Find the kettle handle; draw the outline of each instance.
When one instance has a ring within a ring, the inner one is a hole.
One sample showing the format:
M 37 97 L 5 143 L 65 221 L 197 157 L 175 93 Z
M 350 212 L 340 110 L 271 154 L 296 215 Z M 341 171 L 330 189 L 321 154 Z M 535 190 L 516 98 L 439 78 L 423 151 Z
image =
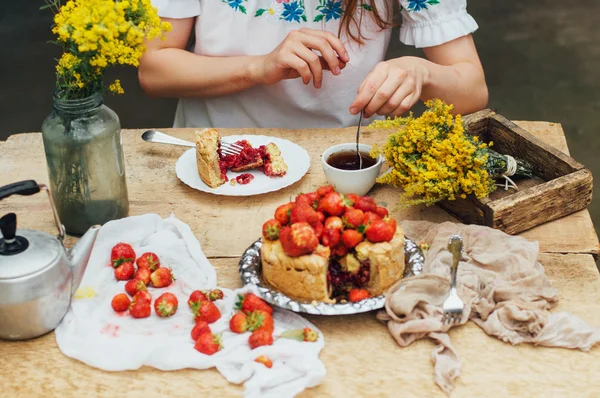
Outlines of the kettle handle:
M 0 200 L 1 200 L 15 194 L 26 196 L 32 195 L 36 193 L 40 192 L 40 186 L 33 180 L 25 180 L 0 187 Z
M 43 189 L 47 191 L 50 202 L 57 227 L 59 232 L 58 238 L 62 244 L 65 236 L 65 229 L 61 222 L 51 194 L 47 186 L 43 184 L 39 184 L 33 180 L 25 180 L 0 187 L 0 200 L 1 200 L 15 194 L 26 196 L 32 195 L 39 192 Z

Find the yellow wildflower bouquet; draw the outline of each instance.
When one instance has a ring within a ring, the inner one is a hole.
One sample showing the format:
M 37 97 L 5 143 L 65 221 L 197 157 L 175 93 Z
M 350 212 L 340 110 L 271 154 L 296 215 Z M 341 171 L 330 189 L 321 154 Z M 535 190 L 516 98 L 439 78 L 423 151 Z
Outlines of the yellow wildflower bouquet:
M 516 175 L 532 177 L 532 167 L 523 161 L 492 151 L 489 144 L 479 141 L 478 137 L 467 134 L 461 115 L 452 116 L 453 107 L 440 100 L 430 100 L 425 103 L 427 108 L 420 117 L 414 118 L 411 112 L 409 117 L 375 121 L 371 125 L 372 127 L 393 130 L 383 148 L 374 147 L 371 155 L 376 156 L 382 152 L 391 168 L 389 172 L 379 177 L 378 182 L 404 188 L 403 201 L 405 205 L 423 204 L 430 205 L 442 200 L 453 200 L 471 195 L 482 198 L 487 196 L 496 189 L 496 178 Z
M 78 99 L 87 97 L 96 92 L 105 90 L 103 75 L 106 68 L 115 65 L 129 65 L 137 67 L 145 48 L 144 40 L 163 36 L 172 28 L 169 23 L 161 22 L 156 9 L 149 0 L 70 0 L 61 6 L 61 0 L 46 0 L 46 8 L 50 8 L 55 13 L 52 31 L 57 37 L 56 43 L 63 47 L 63 53 L 56 67 L 56 91 L 60 99 Z M 124 92 L 118 79 L 108 86 L 109 91 L 119 94 Z

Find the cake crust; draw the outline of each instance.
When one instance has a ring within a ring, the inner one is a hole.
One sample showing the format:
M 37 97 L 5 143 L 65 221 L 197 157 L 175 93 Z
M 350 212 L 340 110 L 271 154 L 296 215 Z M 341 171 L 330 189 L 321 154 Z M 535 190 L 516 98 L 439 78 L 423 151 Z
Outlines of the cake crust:
M 219 157 L 218 153 L 220 136 L 216 129 L 206 129 L 195 132 L 196 144 L 196 155 L 198 172 L 203 182 L 212 188 L 216 188 L 224 184 L 227 181 L 221 175 L 221 171 L 219 163 Z

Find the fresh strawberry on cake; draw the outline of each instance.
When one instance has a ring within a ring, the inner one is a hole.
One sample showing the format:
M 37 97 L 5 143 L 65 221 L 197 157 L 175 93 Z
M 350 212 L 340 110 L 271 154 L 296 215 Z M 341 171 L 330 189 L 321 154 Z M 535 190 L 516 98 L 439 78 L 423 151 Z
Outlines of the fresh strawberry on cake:
M 404 253 L 404 233 L 393 218 L 388 217 L 385 208 L 378 206 L 372 198 L 350 194 L 342 195 L 328 185 L 313 192 L 299 195 L 294 202 L 283 204 L 276 209 L 274 217 L 263 225 L 263 241 L 261 249 L 262 273 L 264 279 L 269 285 L 291 297 L 300 300 L 332 303 L 341 300 L 348 300 L 350 295 L 364 298 L 364 292 L 373 297 L 383 293 L 403 276 L 405 266 Z M 361 295 L 354 294 L 360 289 Z

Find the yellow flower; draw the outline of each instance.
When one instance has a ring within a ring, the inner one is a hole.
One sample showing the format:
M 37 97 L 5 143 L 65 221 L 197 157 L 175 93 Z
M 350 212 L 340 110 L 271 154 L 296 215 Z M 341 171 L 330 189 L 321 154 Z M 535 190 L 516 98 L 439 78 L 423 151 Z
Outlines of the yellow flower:
M 412 116 L 373 122 L 370 126 L 391 131 L 386 143 L 382 148 L 374 147 L 372 155 L 383 153 L 393 171 L 377 180 L 403 189 L 402 198 L 406 205 L 422 204 L 431 205 L 441 200 L 453 200 L 458 197 L 464 198 L 468 195 L 474 195 L 479 198 L 486 196 L 496 188 L 485 167 L 487 160 L 486 148 L 489 146 L 466 134 L 461 115 L 452 116 L 452 106 L 438 99 L 425 102 L 427 109 L 418 119 Z
M 150 0 L 70 0 L 63 5 L 55 15 L 52 31 L 57 36 L 57 41 L 65 51 L 57 66 L 57 85 L 60 91 L 71 94 L 78 93 L 79 97 L 91 94 L 88 90 L 95 90 L 102 86 L 102 76 L 105 69 L 114 65 L 124 65 L 139 66 L 139 61 L 145 50 L 145 40 L 156 38 L 164 39 L 165 33 L 171 31 L 171 25 L 161 20 Z M 113 85 L 108 90 L 122 94 L 122 88 Z M 74 73 L 79 73 L 79 78 L 75 77 Z
M 111 85 L 110 83 L 109 90 L 112 92 L 118 94 L 123 94 L 124 92 L 119 79 L 116 79 Z

